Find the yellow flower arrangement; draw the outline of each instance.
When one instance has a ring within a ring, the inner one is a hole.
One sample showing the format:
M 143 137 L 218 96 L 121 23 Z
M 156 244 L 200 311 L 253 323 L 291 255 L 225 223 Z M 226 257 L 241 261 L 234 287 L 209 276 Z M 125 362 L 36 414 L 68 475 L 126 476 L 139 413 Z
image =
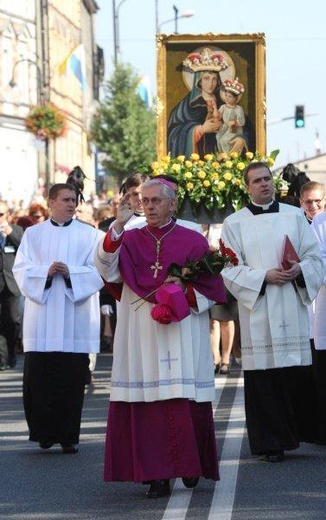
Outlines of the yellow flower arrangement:
M 222 209 L 232 206 L 234 210 L 240 210 L 249 200 L 243 178 L 243 170 L 252 162 L 262 161 L 267 163 L 269 167 L 273 166 L 279 150 L 275 150 L 268 155 L 264 155 L 247 151 L 242 157 L 235 153 L 221 153 L 217 155 L 207 154 L 202 161 L 198 154 L 194 153 L 186 160 L 184 155 L 173 158 L 169 155 L 151 164 L 151 170 L 150 174 L 154 177 L 163 173 L 175 176 L 178 183 L 179 210 L 185 199 L 189 198 L 193 213 L 197 214 L 202 203 L 210 214 L 215 208 Z M 274 180 L 276 191 L 282 191 L 288 184 L 278 176 L 274 174 Z

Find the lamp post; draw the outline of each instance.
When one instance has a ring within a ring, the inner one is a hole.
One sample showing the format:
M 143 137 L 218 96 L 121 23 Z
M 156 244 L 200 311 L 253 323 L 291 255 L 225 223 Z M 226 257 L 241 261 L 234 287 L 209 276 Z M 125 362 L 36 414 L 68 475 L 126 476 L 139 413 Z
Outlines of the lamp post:
M 15 70 L 18 65 L 23 62 L 27 62 L 29 65 L 33 65 L 36 67 L 37 75 L 37 101 L 44 102 L 45 98 L 43 85 L 42 82 L 42 77 L 41 70 L 37 62 L 31 59 L 27 58 L 22 58 L 15 62 L 12 69 L 12 76 L 10 81 L 9 82 L 9 86 L 13 88 L 18 84 L 15 80 Z
M 179 10 L 175 5 L 173 6 L 174 12 L 174 18 L 169 19 L 164 21 L 160 24 L 157 24 L 157 33 L 160 33 L 162 25 L 173 22 L 175 23 L 175 34 L 178 34 L 178 20 L 182 19 L 183 18 L 189 18 L 193 16 L 194 16 L 195 12 L 194 10 L 187 10 L 183 12 L 183 13 L 179 15 Z
M 119 10 L 121 6 L 126 0 L 121 0 L 116 7 L 116 1 L 112 0 L 113 10 L 113 22 L 114 44 L 114 61 L 115 65 L 117 65 L 119 53 L 120 53 L 120 43 L 119 24 Z

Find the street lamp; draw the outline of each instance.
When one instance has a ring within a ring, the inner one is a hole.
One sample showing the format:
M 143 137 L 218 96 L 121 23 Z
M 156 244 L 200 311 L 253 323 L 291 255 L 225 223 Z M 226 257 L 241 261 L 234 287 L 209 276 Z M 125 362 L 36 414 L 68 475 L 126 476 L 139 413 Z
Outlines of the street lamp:
M 37 73 L 37 95 L 38 101 L 39 99 L 41 103 L 45 100 L 43 84 L 42 83 L 42 77 L 41 70 L 39 66 L 36 61 L 31 60 L 33 59 L 26 58 L 22 58 L 15 62 L 14 66 L 13 64 L 12 75 L 10 82 L 9 80 L 9 85 L 12 89 L 14 87 L 18 84 L 15 80 L 15 70 L 18 65 L 23 62 L 27 62 L 29 65 L 33 65 L 36 67 Z
M 162 22 L 161 24 L 157 25 L 157 33 L 160 33 L 162 25 L 173 22 L 175 23 L 175 34 L 178 34 L 178 20 L 182 18 L 189 18 L 193 16 L 194 16 L 195 12 L 194 10 L 187 10 L 183 12 L 183 13 L 179 15 L 179 10 L 174 4 L 173 8 L 175 13 L 174 18 L 169 19 Z
M 120 52 L 120 44 L 119 25 L 119 10 L 121 6 L 126 0 L 121 0 L 116 7 L 116 2 L 117 1 L 113 0 L 113 16 L 114 48 L 114 61 L 115 65 L 117 64 L 118 60 L 118 56 Z

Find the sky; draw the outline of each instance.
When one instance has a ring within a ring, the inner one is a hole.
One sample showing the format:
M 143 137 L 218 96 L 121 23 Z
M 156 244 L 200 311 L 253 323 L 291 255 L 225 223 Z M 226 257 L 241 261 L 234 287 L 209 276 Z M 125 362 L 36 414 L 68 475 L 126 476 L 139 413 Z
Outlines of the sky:
M 203 0 L 199 2 L 192 0 L 116 0 L 116 12 L 118 12 L 119 32 L 120 62 L 131 64 L 139 76 L 146 76 L 150 79 L 153 95 L 156 95 L 156 52 L 155 37 L 157 22 L 161 33 L 172 34 L 175 28 L 175 11 L 173 6 L 177 7 L 179 16 L 187 10 L 196 12 L 191 18 L 179 18 L 178 23 L 178 33 L 194 35 L 212 34 L 249 34 L 264 33 L 266 38 L 266 104 L 267 108 L 266 147 L 268 153 L 276 149 L 281 150 L 274 167 L 282 167 L 291 162 L 301 161 L 316 156 L 316 147 L 326 154 L 326 104 L 325 99 L 326 77 L 326 34 L 325 30 L 326 4 L 323 0 L 311 0 L 307 2 L 291 0 L 233 0 L 229 2 L 216 0 Z M 112 75 L 114 67 L 113 0 L 96 0 L 99 9 L 95 18 L 95 38 L 97 43 L 104 51 L 106 72 L 105 76 L 106 80 Z M 294 128 L 294 119 L 286 120 L 294 115 L 296 105 L 305 105 L 305 127 L 300 129 Z

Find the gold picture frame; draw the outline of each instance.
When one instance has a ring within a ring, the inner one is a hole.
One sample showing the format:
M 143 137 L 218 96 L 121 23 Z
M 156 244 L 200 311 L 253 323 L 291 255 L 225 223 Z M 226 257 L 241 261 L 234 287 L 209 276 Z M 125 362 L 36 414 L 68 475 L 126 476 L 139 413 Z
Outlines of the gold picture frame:
M 194 78 L 194 72 L 186 68 L 187 57 L 191 56 L 197 52 L 202 53 L 207 49 L 211 52 L 216 51 L 225 56 L 228 63 L 227 72 L 223 72 L 225 78 L 238 79 L 244 85 L 244 91 L 239 97 L 239 103 L 250 122 L 251 132 L 251 147 L 247 141 L 247 150 L 254 152 L 258 151 L 262 154 L 266 154 L 266 89 L 265 36 L 262 32 L 258 34 L 244 34 L 220 35 L 216 34 L 196 35 L 171 35 L 157 34 L 157 82 L 158 88 L 156 108 L 157 118 L 157 147 L 158 157 L 162 157 L 172 151 L 168 149 L 168 124 L 171 113 L 189 93 L 191 89 L 191 72 Z

